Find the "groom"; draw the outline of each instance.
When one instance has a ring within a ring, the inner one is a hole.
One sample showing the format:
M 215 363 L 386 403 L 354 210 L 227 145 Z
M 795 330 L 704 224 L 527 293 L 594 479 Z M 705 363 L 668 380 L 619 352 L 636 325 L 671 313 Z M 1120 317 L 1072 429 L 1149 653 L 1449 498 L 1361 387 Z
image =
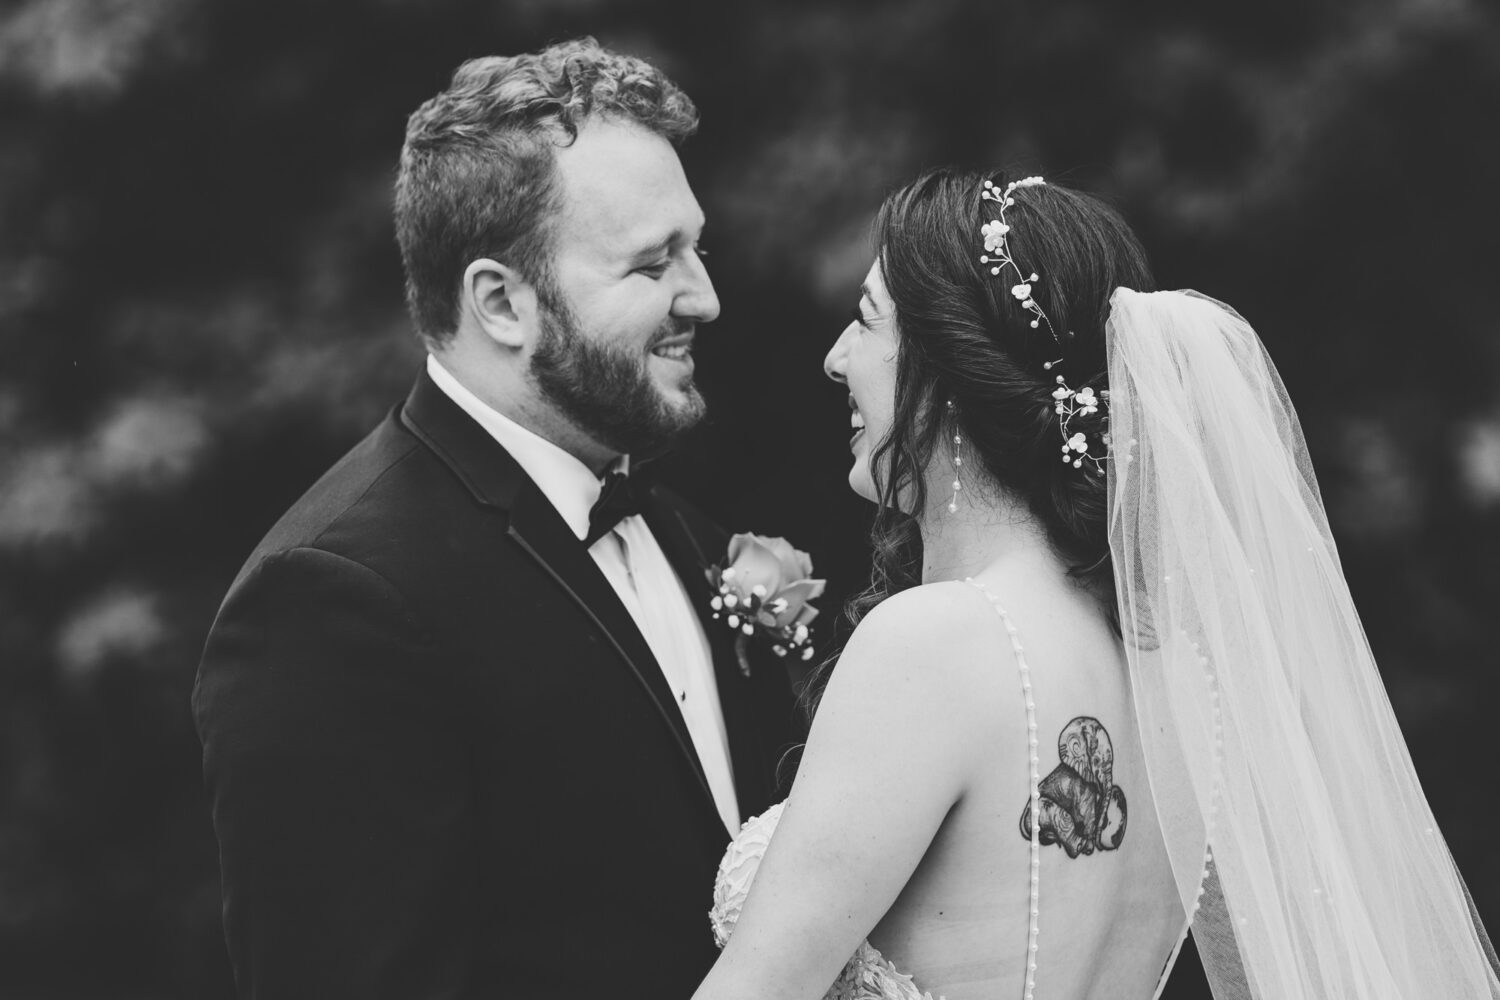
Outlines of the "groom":
M 691 351 L 699 325 L 715 319 L 720 306 L 696 247 L 704 220 L 674 150 L 697 126 L 694 104 L 654 67 L 579 40 L 526 56 L 472 60 L 409 119 L 394 207 L 412 315 L 430 356 L 408 399 L 293 506 L 254 552 L 231 588 L 205 647 L 193 703 L 221 855 L 226 932 L 238 990 L 246 998 L 688 997 L 716 956 L 707 918 L 717 862 L 733 828 L 771 802 L 777 756 L 795 738 L 788 680 L 770 656 L 742 674 L 728 629 L 710 620 L 704 567 L 724 558 L 726 535 L 638 468 L 703 416 Z

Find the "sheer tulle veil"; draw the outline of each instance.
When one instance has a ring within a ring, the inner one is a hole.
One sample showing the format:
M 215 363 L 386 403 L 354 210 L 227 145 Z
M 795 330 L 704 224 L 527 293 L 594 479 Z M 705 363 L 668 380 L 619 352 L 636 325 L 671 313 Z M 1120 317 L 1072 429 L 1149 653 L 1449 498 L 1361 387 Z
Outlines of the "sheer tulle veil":
M 1110 388 L 1109 532 L 1127 655 L 1149 775 L 1181 896 L 1217 1000 L 1323 998 L 1500 998 L 1496 957 L 1421 789 L 1346 585 L 1299 425 L 1280 378 L 1252 328 L 1229 307 L 1193 292 L 1140 293 L 1117 289 L 1106 330 Z

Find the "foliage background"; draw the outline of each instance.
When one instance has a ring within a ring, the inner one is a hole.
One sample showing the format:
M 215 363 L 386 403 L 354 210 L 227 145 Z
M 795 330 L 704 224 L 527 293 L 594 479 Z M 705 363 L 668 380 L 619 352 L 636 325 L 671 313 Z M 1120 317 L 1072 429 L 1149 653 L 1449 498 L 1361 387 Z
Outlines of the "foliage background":
M 725 4 L 663 0 L 305 0 L 0 0 L 0 995 L 22 998 L 217 998 L 231 993 L 219 925 L 216 859 L 187 706 L 197 653 L 225 587 L 262 532 L 307 485 L 405 393 L 420 357 L 403 311 L 388 199 L 405 118 L 466 56 L 527 50 L 581 32 L 657 61 L 698 100 L 705 122 L 684 159 L 710 220 L 707 242 L 725 313 L 700 339 L 700 372 L 716 416 L 666 473 L 729 526 L 788 535 L 809 547 L 840 597 L 861 583 L 868 511 L 845 487 L 847 409 L 818 367 L 868 262 L 867 222 L 884 191 L 925 165 L 958 160 L 1040 171 L 1112 198 L 1143 234 L 1164 287 L 1194 287 L 1234 303 L 1263 333 L 1301 410 L 1349 577 L 1426 789 L 1482 912 L 1500 922 L 1500 852 L 1493 851 L 1497 608 L 1500 604 L 1500 360 L 1495 121 L 1500 121 L 1500 24 L 1494 9 L 1469 0 L 1267 0 L 1254 4 L 1056 0 L 807 0 Z

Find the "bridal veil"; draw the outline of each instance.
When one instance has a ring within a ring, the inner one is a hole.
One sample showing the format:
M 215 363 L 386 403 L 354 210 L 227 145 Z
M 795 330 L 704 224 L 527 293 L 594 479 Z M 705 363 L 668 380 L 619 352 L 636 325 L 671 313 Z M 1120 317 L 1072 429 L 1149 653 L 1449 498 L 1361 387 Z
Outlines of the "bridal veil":
M 1252 328 L 1229 307 L 1193 292 L 1139 293 L 1120 288 L 1112 297 L 1107 335 L 1110 389 L 1109 534 L 1127 654 L 1151 783 L 1179 890 L 1217 1000 L 1500 998 L 1496 957 L 1422 791 L 1346 585 L 1299 425 L 1280 378 Z

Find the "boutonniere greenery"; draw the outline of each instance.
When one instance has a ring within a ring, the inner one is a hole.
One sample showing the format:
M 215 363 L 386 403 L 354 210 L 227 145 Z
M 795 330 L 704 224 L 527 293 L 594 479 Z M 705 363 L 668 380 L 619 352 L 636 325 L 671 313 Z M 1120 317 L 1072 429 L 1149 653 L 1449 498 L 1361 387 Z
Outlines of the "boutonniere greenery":
M 707 576 L 715 595 L 711 599 L 712 616 L 736 632 L 736 653 L 742 673 L 749 677 L 748 641 L 760 636 L 778 657 L 794 655 L 805 661 L 814 656 L 810 624 L 819 612 L 809 603 L 823 593 L 827 581 L 812 578 L 812 558 L 783 539 L 745 533 L 732 536 L 724 564 L 708 567 Z

